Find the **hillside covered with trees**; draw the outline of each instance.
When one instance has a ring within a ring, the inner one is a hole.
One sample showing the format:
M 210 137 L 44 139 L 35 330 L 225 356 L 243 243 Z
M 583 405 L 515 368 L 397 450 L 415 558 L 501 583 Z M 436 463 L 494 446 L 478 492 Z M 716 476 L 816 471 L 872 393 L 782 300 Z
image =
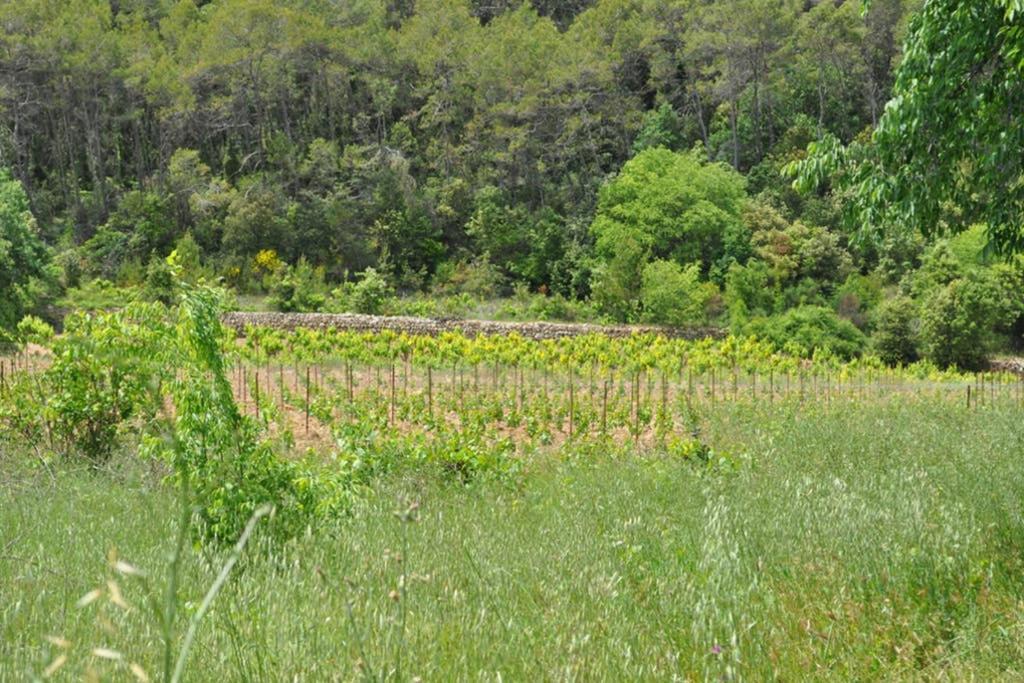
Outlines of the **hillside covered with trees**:
M 1019 122 L 1004 119 L 1021 100 L 1012 4 L 873 0 L 869 3 L 777 0 L 390 0 L 22 0 L 0 3 L 0 165 L 10 170 L 0 189 L 0 326 L 13 327 L 23 314 L 134 297 L 168 298 L 168 258 L 186 274 L 222 277 L 239 295 L 264 295 L 283 310 L 346 310 L 468 314 L 490 299 L 514 297 L 506 315 L 726 326 L 801 354 L 824 350 L 846 358 L 870 351 L 895 364 L 925 357 L 941 365 L 978 366 L 988 352 L 1013 348 L 1024 329 L 1024 265 L 1013 257 L 1021 169 L 1003 158 L 1018 148 Z M 902 110 L 886 101 L 944 55 L 948 89 L 932 88 L 921 112 L 970 93 L 989 106 L 957 110 L 942 141 L 933 129 L 895 126 Z M 929 179 L 938 146 L 959 140 L 979 161 Z M 927 30 L 955 15 L 967 46 L 903 51 L 940 38 Z M 894 179 L 871 190 L 893 211 L 875 211 L 862 200 L 867 176 Z M 921 144 L 917 162 L 883 150 L 914 151 L 901 134 Z M 972 140 L 1002 135 L 1002 148 L 981 150 Z M 1002 121 L 996 130 L 965 130 L 968 121 Z

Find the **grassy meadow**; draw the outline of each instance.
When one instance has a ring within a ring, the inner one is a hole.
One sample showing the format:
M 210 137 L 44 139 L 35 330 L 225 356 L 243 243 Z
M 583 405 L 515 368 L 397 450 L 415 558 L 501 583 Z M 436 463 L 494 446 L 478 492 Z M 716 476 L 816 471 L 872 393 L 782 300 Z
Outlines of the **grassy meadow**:
M 1019 407 L 995 404 L 972 410 L 926 397 L 907 396 L 857 407 L 781 402 L 772 406 L 722 403 L 703 412 L 705 439 L 728 459 L 710 467 L 647 449 L 584 443 L 528 454 L 515 477 L 481 477 L 462 485 L 432 466 L 399 468 L 373 483 L 348 514 L 281 546 L 257 534 L 198 629 L 185 680 L 1015 680 L 1024 674 L 1024 546 L 1022 442 Z M 164 590 L 175 543 L 178 501 L 147 464 L 122 452 L 100 472 L 64 465 L 42 467 L 16 443 L 3 443 L 0 454 L 0 680 L 30 680 L 51 672 L 55 680 L 159 678 L 164 645 L 146 604 L 143 580 L 111 568 L 120 559 L 145 572 L 154 591 Z M 181 621 L 193 616 L 227 553 L 196 544 L 185 553 L 179 573 Z

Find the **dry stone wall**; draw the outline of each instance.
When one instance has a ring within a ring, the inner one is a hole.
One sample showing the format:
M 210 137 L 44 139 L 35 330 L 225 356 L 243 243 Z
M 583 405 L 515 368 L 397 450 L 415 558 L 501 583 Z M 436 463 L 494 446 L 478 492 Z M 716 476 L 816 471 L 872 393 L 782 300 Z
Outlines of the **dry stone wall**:
M 1024 358 L 1001 358 L 989 361 L 989 369 L 994 372 L 1004 372 L 1018 375 L 1024 378 Z
M 624 337 L 639 333 L 648 333 L 683 339 L 723 338 L 724 332 L 717 328 L 676 328 L 652 326 L 607 326 L 588 324 L 537 322 L 510 322 L 377 316 L 352 314 L 288 313 L 262 313 L 233 312 L 223 315 L 222 322 L 240 333 L 248 326 L 293 330 L 299 328 L 326 330 L 332 328 L 338 330 L 362 332 L 378 332 L 386 330 L 414 335 L 435 336 L 445 332 L 460 332 L 469 336 L 486 335 L 503 336 L 515 333 L 525 338 L 539 340 L 593 334 L 601 334 L 612 337 Z

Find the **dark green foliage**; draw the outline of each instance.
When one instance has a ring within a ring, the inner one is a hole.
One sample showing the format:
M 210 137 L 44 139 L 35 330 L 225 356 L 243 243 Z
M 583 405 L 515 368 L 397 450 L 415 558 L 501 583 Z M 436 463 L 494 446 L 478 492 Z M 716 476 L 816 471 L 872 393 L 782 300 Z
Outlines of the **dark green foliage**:
M 360 280 L 351 287 L 347 300 L 353 312 L 368 314 L 379 314 L 383 312 L 386 303 L 394 294 L 394 290 L 382 275 L 372 268 L 368 268 L 361 275 Z
M 700 282 L 699 266 L 693 263 L 685 269 L 675 262 L 658 260 L 650 263 L 644 268 L 641 293 L 642 319 L 647 322 L 676 326 L 701 325 L 707 321 L 706 307 L 709 300 L 716 292 L 714 285 Z
M 7 170 L 0 170 L 0 332 L 13 329 L 23 315 L 34 307 L 37 302 L 32 282 L 48 277 L 49 252 L 39 236 L 35 220 L 30 212 L 28 199 L 20 183 L 12 178 Z
M 1022 8 L 1018 0 L 996 0 L 980 3 L 969 0 L 938 0 L 927 2 L 911 22 L 908 37 L 895 77 L 892 99 L 881 118 L 869 144 L 856 143 L 845 149 L 832 134 L 812 146 L 809 158 L 792 168 L 804 190 L 829 180 L 852 191 L 847 211 L 860 228 L 878 228 L 889 223 L 909 227 L 929 235 L 963 230 L 978 222 L 985 224 L 992 247 L 1003 254 L 1024 249 L 1024 232 L 1020 228 L 1024 211 L 1024 186 L 1019 181 L 1024 169 L 1019 151 L 1024 144 L 1024 121 L 1019 114 L 1024 100 L 1024 27 L 1021 22 Z
M 745 266 L 735 263 L 730 266 L 725 279 L 725 302 L 730 318 L 730 323 L 735 332 L 739 332 L 751 317 L 766 316 L 772 312 L 777 294 L 770 282 L 770 274 L 767 264 L 760 260 L 753 260 Z
M 752 320 L 745 331 L 770 342 L 778 348 L 802 356 L 811 356 L 815 350 L 820 350 L 844 359 L 849 359 L 860 355 L 866 346 L 867 339 L 852 323 L 839 317 L 830 309 L 818 306 L 800 306 L 774 318 Z
M 880 277 L 876 275 L 862 275 L 858 273 L 852 273 L 836 290 L 834 294 L 834 304 L 839 315 L 853 322 L 859 329 L 866 330 L 870 328 L 870 313 L 880 302 L 884 296 L 884 292 Z
M 177 294 L 177 284 L 172 266 L 164 259 L 153 256 L 148 265 L 146 271 L 146 278 L 143 289 L 142 294 L 146 300 L 158 302 L 166 306 L 172 305 L 175 301 Z
M 918 359 L 918 307 L 909 297 L 899 296 L 884 301 L 874 313 L 874 330 L 872 336 L 872 350 L 885 362 L 892 365 L 912 363 Z
M 953 365 L 967 369 L 976 369 L 982 367 L 993 342 L 992 329 L 999 310 L 1001 292 L 985 276 L 973 275 L 953 280 L 929 292 L 922 302 L 921 323 L 921 345 L 922 355 L 943 367 Z
M 293 267 L 285 265 L 271 275 L 270 300 L 276 310 L 284 312 L 313 312 L 321 310 L 327 300 L 327 289 L 322 268 L 314 268 L 303 258 Z
M 646 149 L 660 147 L 673 150 L 678 148 L 682 140 L 679 118 L 670 104 L 666 102 L 661 104 L 658 108 L 648 111 L 645 115 L 643 124 L 634 142 L 633 147 L 634 154 L 638 154 Z
M 462 261 L 455 263 L 449 262 L 441 265 L 435 275 L 434 282 L 434 292 L 441 295 L 454 294 L 465 294 L 484 299 L 490 299 L 499 295 L 506 287 L 506 278 L 485 256 L 470 262 Z

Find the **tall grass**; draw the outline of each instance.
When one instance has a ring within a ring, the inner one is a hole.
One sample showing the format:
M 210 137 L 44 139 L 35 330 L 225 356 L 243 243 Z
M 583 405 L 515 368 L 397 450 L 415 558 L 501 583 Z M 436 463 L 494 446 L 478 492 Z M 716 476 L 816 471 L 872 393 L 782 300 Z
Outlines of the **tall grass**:
M 1007 407 L 967 411 L 925 399 L 906 399 L 850 411 L 723 404 L 704 416 L 703 435 L 727 463 L 712 468 L 654 453 L 564 451 L 528 460 L 522 480 L 479 480 L 464 487 L 433 471 L 401 470 L 376 487 L 348 517 L 280 547 L 257 535 L 220 594 L 191 651 L 187 680 L 422 680 L 665 679 L 726 680 L 1016 679 L 1024 675 L 1024 521 L 1021 414 Z M 110 569 L 113 557 L 125 559 L 162 582 L 174 544 L 176 500 L 137 464 L 103 474 L 61 468 L 51 476 L 17 465 L 13 444 L 7 450 L 0 490 L 0 681 L 31 679 L 62 655 L 67 658 L 54 677 L 75 680 L 87 672 L 127 678 L 129 661 L 154 678 L 161 669 L 161 634 L 145 613 L 140 586 Z M 183 616 L 193 617 L 225 559 L 197 549 L 186 557 L 180 577 Z M 97 587 L 102 596 L 82 608 L 75 603 Z M 118 652 L 120 661 L 92 654 L 97 646 Z M 126 608 L 117 604 L 108 581 L 115 581 Z

